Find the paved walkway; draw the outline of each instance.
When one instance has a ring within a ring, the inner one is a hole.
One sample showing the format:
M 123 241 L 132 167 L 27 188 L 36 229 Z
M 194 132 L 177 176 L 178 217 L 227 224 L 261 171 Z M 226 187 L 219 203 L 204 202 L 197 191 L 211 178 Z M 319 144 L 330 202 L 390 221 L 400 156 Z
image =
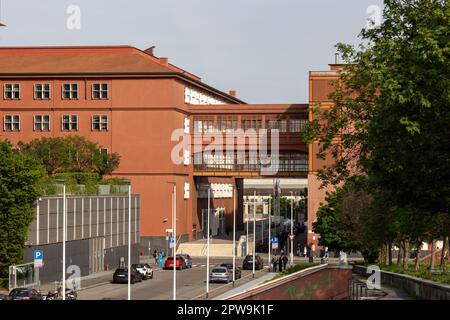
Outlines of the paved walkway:
M 367 291 L 367 297 L 363 297 L 359 300 L 413 300 L 412 297 L 402 290 L 388 285 L 382 284 L 380 290 L 372 289 Z M 363 277 L 359 275 L 353 274 L 353 278 L 365 283 L 367 278 Z

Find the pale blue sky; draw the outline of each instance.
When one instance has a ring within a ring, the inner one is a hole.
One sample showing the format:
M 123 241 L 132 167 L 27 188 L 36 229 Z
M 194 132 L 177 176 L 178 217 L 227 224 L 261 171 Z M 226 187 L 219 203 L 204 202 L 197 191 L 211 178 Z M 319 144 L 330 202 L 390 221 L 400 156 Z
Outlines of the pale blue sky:
M 357 36 L 366 23 L 368 17 L 367 8 L 373 4 L 382 8 L 382 0 L 126 0 L 2 0 L 1 22 L 8 24 L 6 28 L 0 28 L 0 46 L 59 45 L 105 45 L 112 44 L 131 45 L 143 49 L 155 44 L 157 56 L 168 56 L 170 62 L 202 77 L 203 81 L 223 91 L 234 89 L 238 91 L 238 97 L 249 103 L 306 103 L 308 98 L 308 70 L 326 70 L 334 60 L 334 46 L 337 42 L 358 43 Z M 81 30 L 69 30 L 66 26 L 68 15 L 66 11 L 69 5 L 78 5 L 81 10 Z

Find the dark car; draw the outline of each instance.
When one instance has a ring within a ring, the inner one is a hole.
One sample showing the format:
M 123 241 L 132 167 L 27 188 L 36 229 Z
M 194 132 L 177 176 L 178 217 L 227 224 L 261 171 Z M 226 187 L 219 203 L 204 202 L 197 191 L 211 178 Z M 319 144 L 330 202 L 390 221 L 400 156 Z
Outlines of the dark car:
M 10 299 L 13 300 L 43 300 L 42 296 L 38 291 L 34 289 L 24 288 L 17 288 L 12 290 L 9 294 Z
M 187 268 L 186 261 L 181 256 L 177 255 L 176 258 L 176 269 L 179 270 L 185 269 Z M 164 265 L 164 269 L 173 269 L 174 265 L 174 261 L 173 256 L 169 256 L 166 260 Z
M 253 255 L 247 255 L 244 260 L 242 269 L 245 270 L 252 270 L 253 268 Z M 255 270 L 259 270 L 263 269 L 263 259 L 258 255 L 256 255 L 255 262 Z
M 225 267 L 229 269 L 231 272 L 233 269 L 233 263 L 229 262 L 225 262 L 225 263 L 220 264 L 220 267 Z M 236 266 L 235 267 L 235 279 L 240 279 L 241 277 L 241 271 L 240 267 Z
M 113 277 L 113 283 L 128 283 L 128 269 L 126 268 L 119 268 L 115 270 Z M 131 272 L 130 276 L 131 276 L 130 282 L 133 284 L 136 282 L 141 282 L 142 280 L 142 276 L 140 272 L 133 268 L 131 268 Z

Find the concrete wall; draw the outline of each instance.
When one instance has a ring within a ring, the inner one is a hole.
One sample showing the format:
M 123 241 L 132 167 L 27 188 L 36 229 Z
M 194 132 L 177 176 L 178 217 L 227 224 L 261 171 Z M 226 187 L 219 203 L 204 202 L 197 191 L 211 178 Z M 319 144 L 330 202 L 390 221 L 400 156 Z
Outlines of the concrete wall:
M 385 284 L 399 288 L 403 290 L 407 293 L 419 299 L 430 300 L 450 300 L 450 285 L 427 280 L 418 278 L 412 276 L 399 274 L 385 271 L 381 271 L 381 285 Z M 362 266 L 357 266 L 355 265 L 353 269 L 355 273 L 365 276 L 369 276 L 366 272 L 367 268 Z

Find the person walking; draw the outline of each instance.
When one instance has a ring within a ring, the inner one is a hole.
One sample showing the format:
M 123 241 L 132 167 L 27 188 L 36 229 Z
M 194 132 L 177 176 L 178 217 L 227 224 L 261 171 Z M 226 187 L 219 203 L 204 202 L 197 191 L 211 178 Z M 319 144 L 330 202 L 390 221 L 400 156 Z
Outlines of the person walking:
M 305 244 L 303 251 L 303 255 L 306 259 L 307 255 L 307 247 Z
M 278 259 L 278 264 L 279 272 L 282 272 L 283 270 L 283 264 L 282 255 L 280 255 Z
M 282 259 L 283 263 L 283 269 L 286 270 L 288 260 L 289 260 L 286 254 L 282 256 L 284 257 Z
M 157 255 L 157 250 L 155 249 L 153 253 L 154 263 L 155 264 L 159 263 L 158 262 Z
M 273 256 L 271 263 L 272 261 L 272 272 L 277 272 L 277 268 L 278 258 L 276 254 L 275 253 L 274 258 Z

